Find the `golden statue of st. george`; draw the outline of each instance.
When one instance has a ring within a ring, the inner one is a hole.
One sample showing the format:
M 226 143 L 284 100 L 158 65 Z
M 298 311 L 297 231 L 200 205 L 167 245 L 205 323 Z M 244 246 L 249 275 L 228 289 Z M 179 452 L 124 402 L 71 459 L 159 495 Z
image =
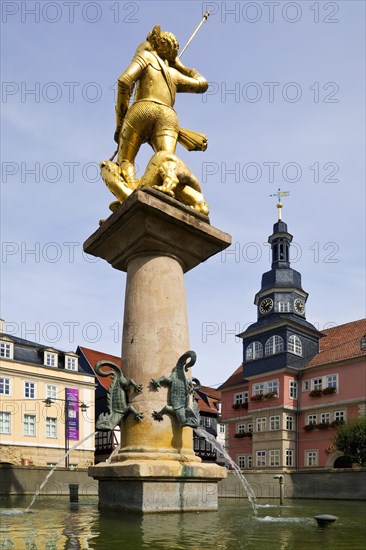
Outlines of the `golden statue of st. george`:
M 163 32 L 157 24 L 148 35 L 146 41 L 139 45 L 130 64 L 118 79 L 118 93 L 116 107 L 116 129 L 114 138 L 118 145 L 118 162 L 104 161 L 100 163 L 102 176 L 107 186 L 121 203 L 138 187 L 153 187 L 186 204 L 202 214 L 208 215 L 208 206 L 204 199 L 198 179 L 192 174 L 183 161 L 175 155 L 177 141 L 189 150 L 205 150 L 207 146 L 207 137 L 203 134 L 180 128 L 177 114 L 173 108 L 177 93 L 204 93 L 208 87 L 208 82 L 197 70 L 183 66 L 178 56 L 179 45 L 175 36 L 169 32 Z M 155 153 L 150 160 L 143 176 L 137 180 L 134 161 L 142 143 L 149 143 Z M 130 106 L 130 100 L 135 90 L 134 99 Z M 112 203 L 111 208 L 117 207 L 119 203 Z

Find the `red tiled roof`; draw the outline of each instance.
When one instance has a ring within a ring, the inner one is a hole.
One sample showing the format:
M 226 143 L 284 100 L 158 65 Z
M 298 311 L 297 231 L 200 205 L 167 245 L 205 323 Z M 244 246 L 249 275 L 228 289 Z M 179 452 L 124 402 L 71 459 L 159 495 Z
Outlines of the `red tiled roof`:
M 360 350 L 360 340 L 366 333 L 366 318 L 321 331 L 326 335 L 320 341 L 320 353 L 312 359 L 306 366 L 306 368 L 310 367 L 319 366 L 363 356 L 366 356 L 366 351 Z
M 95 366 L 98 361 L 110 361 L 116 364 L 120 369 L 122 365 L 122 361 L 120 357 L 90 349 L 83 347 L 78 347 L 82 352 L 87 360 L 95 375 L 100 383 L 104 388 L 108 389 L 112 381 L 112 377 L 102 377 L 97 374 L 94 369 Z
M 199 408 L 200 412 L 207 412 L 212 414 L 218 414 L 218 409 L 217 405 L 220 401 L 221 397 L 221 392 L 213 388 L 205 386 L 201 386 L 199 391 L 195 391 L 195 397 L 197 401 Z
M 223 390 L 236 385 L 241 384 L 242 384 L 244 380 L 243 373 L 243 364 L 241 364 L 227 380 L 217 389 L 222 390 Z
M 220 400 L 221 398 L 221 392 L 217 389 L 201 385 L 201 391 L 202 391 L 208 395 L 208 396 L 213 398 L 217 400 Z

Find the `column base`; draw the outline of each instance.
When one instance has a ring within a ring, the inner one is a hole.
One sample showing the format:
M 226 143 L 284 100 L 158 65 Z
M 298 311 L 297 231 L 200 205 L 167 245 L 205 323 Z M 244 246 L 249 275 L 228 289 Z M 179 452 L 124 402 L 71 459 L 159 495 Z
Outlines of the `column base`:
M 160 512 L 211 511 L 217 510 L 218 504 L 218 497 L 217 482 L 226 476 L 226 470 L 215 464 L 192 463 L 182 464 L 170 461 L 145 461 L 138 463 L 130 461 L 122 463 L 107 464 L 102 463 L 89 469 L 89 475 L 99 480 L 99 508 L 104 509 L 116 509 L 148 513 Z

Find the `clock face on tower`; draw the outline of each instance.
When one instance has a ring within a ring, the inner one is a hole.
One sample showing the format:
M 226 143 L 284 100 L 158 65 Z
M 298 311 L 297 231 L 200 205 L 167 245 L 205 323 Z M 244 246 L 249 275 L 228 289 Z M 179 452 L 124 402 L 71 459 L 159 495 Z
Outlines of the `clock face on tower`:
M 273 306 L 273 300 L 270 298 L 266 298 L 260 303 L 259 307 L 259 311 L 263 314 L 269 313 L 272 310 Z
M 305 310 L 305 306 L 303 301 L 299 299 L 296 299 L 294 302 L 294 308 L 295 312 L 302 315 L 303 314 Z

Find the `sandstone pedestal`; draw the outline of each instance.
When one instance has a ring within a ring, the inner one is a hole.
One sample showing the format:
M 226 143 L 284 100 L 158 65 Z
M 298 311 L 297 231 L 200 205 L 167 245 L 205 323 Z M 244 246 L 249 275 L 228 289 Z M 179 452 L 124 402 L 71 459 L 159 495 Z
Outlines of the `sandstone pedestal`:
M 122 341 L 123 373 L 126 378 L 131 378 L 144 387 L 141 394 L 129 393 L 129 400 L 138 412 L 143 412 L 145 418 L 139 423 L 130 414 L 121 423 L 121 449 L 110 463 L 102 463 L 89 469 L 89 475 L 99 480 L 99 492 L 100 506 L 149 512 L 162 511 L 209 510 L 217 508 L 217 481 L 226 475 L 225 469 L 213 464 L 203 464 L 193 451 L 192 428 L 181 428 L 174 417 L 165 416 L 161 423 L 153 419 L 152 412 L 161 410 L 169 399 L 168 388 L 162 388 L 157 391 L 150 385 L 150 381 L 171 373 L 179 357 L 190 349 L 183 274 L 231 244 L 230 236 L 211 226 L 207 218 L 152 189 L 135 191 L 102 225 L 83 245 L 87 253 L 104 259 L 115 268 L 127 272 L 124 320 Z M 193 375 L 199 379 L 199 356 Z

